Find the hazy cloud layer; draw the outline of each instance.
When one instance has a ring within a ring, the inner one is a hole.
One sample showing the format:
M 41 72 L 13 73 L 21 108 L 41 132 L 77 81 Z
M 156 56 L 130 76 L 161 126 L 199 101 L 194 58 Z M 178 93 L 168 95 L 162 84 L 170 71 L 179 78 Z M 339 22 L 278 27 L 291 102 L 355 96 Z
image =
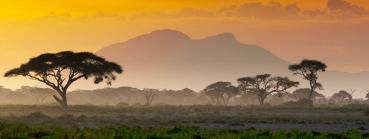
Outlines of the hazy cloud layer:
M 213 16 L 216 14 L 212 12 L 199 9 L 191 8 L 186 8 L 184 9 L 179 10 L 176 14 L 178 16 L 195 16 L 204 17 Z
M 328 0 L 327 4 L 327 8 L 332 11 L 336 11 L 347 12 L 354 14 L 361 15 L 367 15 L 368 13 L 369 12 L 365 9 L 356 5 L 351 4 L 348 2 L 344 0 Z
M 284 6 L 281 4 L 276 2 L 272 2 L 267 4 L 259 3 L 246 3 L 242 5 L 238 6 L 234 6 L 221 9 L 220 12 L 226 15 L 233 16 L 241 16 L 255 18 L 259 18 L 276 19 L 274 18 L 280 19 L 291 18 L 296 16 L 296 15 L 300 13 L 301 9 L 295 4 Z
M 237 17 L 241 17 L 251 19 L 274 20 L 292 20 L 296 19 L 303 20 L 309 20 L 313 19 L 322 20 L 343 19 L 358 18 L 369 15 L 367 10 L 359 6 L 351 4 L 347 1 L 343 0 L 327 0 L 326 7 L 323 9 L 309 10 L 305 10 L 298 7 L 298 3 L 284 5 L 278 2 L 262 3 L 260 2 L 246 3 L 239 5 L 235 5 L 227 7 L 222 8 L 217 11 L 213 11 L 213 12 L 200 9 L 195 9 L 189 8 L 183 9 L 175 13 L 171 14 L 171 17 L 212 17 L 216 16 Z
M 137 8 L 127 12 L 118 3 L 111 8 L 92 10 L 74 6 L 78 12 L 71 10 L 69 5 L 65 10 L 46 9 L 44 14 L 36 15 L 26 13 L 13 18 L 11 14 L 0 19 L 0 46 L 3 53 L 0 56 L 1 62 L 0 73 L 26 62 L 29 58 L 45 52 L 55 52 L 64 50 L 85 51 L 95 51 L 109 44 L 126 40 L 147 32 L 158 29 L 169 28 L 180 30 L 196 38 L 224 32 L 232 32 L 242 43 L 257 44 L 285 59 L 292 62 L 298 62 L 303 58 L 319 59 L 328 63 L 330 70 L 356 71 L 369 70 L 368 57 L 367 53 L 369 49 L 367 36 L 369 36 L 369 16 L 368 12 L 369 6 L 365 5 L 366 1 L 360 1 L 338 0 L 317 0 L 321 5 L 307 9 L 303 2 L 312 0 L 294 0 L 296 4 L 276 1 L 272 3 L 252 3 L 245 1 L 237 3 L 226 3 L 211 7 L 187 5 L 179 3 L 180 6 L 148 10 L 144 8 Z M 22 78 L 6 78 L 0 77 L 0 83 L 15 88 L 22 84 L 35 85 Z M 18 57 L 8 59 L 16 55 Z M 208 1 L 211 3 L 216 1 Z

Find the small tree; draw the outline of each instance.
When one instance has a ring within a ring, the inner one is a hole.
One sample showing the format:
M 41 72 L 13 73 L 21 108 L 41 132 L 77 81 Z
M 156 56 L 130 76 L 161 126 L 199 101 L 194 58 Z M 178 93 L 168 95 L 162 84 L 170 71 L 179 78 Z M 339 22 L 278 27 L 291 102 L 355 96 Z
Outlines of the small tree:
M 332 95 L 331 100 L 333 100 L 335 102 L 342 102 L 346 99 L 350 101 L 352 100 L 352 95 L 348 93 L 348 92 L 344 90 L 340 90 L 340 91 Z
M 369 100 L 369 89 L 366 90 L 367 93 L 365 97 Z
M 216 82 L 206 87 L 203 91 L 205 94 L 206 95 L 210 97 L 217 105 L 224 105 L 224 106 L 228 105 L 230 100 L 238 95 L 238 92 L 237 87 L 233 86 L 232 83 L 228 82 Z
M 303 60 L 301 63 L 297 64 L 293 64 L 289 66 L 289 70 L 291 70 L 292 71 L 294 75 L 299 75 L 303 77 L 305 79 L 309 81 L 310 89 L 309 99 L 311 99 L 311 97 L 313 93 L 316 89 L 323 89 L 323 88 L 322 84 L 317 81 L 319 72 L 325 72 L 325 71 L 327 67 L 325 64 L 319 61 L 313 60 Z
M 145 97 L 145 104 L 143 105 L 148 106 L 150 106 L 151 105 L 155 95 L 159 92 L 158 90 L 154 89 L 143 89 L 142 92 Z
M 300 88 L 296 89 L 296 90 L 292 92 L 291 97 L 291 98 L 299 100 L 306 99 L 308 99 L 310 94 L 311 89 L 309 88 Z M 311 96 L 311 100 L 316 100 L 318 99 L 322 100 L 320 99 L 325 99 L 325 96 L 315 91 L 314 91 L 312 95 Z
M 112 62 L 105 61 L 105 59 L 88 52 L 82 52 L 76 53 L 69 51 L 63 51 L 65 52 L 53 53 L 46 53 L 34 58 L 31 58 L 28 63 L 22 65 L 18 68 L 13 69 L 9 71 L 5 74 L 5 77 L 17 76 L 20 75 L 43 83 L 55 90 L 59 95 L 60 97 L 53 95 L 54 99 L 66 110 L 68 105 L 67 100 L 67 91 L 70 86 L 76 81 L 82 78 L 88 79 L 89 78 L 94 78 L 94 82 L 97 84 L 105 80 L 107 84 L 111 85 L 111 81 L 116 79 L 114 73 L 123 73 L 122 69 L 119 65 Z
M 257 95 L 260 105 L 264 104 L 264 100 L 270 95 L 273 93 L 277 93 L 280 96 L 284 93 L 290 88 L 295 87 L 299 85 L 299 83 L 294 81 L 289 80 L 287 77 L 273 77 L 272 78 L 270 74 L 264 74 L 260 75 L 256 75 L 255 77 L 247 77 L 239 78 L 238 81 L 239 85 L 238 86 L 239 90 L 243 93 L 251 93 Z

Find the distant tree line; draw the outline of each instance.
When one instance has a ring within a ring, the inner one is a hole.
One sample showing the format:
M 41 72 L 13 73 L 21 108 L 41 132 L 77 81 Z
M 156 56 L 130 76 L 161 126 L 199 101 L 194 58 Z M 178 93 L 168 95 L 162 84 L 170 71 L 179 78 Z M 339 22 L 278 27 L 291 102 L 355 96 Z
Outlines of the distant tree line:
M 92 90 L 80 90 L 72 91 L 67 94 L 70 105 L 101 105 L 124 106 L 142 106 L 165 105 L 218 105 L 222 106 L 229 105 L 260 105 L 259 96 L 252 93 L 244 93 L 228 96 L 227 95 L 210 97 L 210 96 L 202 91 L 198 92 L 187 88 L 178 90 L 156 89 L 141 89 L 130 87 L 119 87 L 117 88 L 108 88 Z M 52 89 L 35 87 L 24 86 L 19 89 L 12 90 L 0 87 L 0 104 L 16 104 L 39 105 L 58 105 L 52 96 L 56 92 Z M 368 103 L 369 101 L 365 100 L 352 99 L 352 95 L 349 91 L 341 90 L 328 97 L 315 91 L 311 96 L 311 100 L 318 105 L 322 104 L 337 105 L 337 106 L 354 103 Z M 274 93 L 265 98 L 263 105 L 285 105 L 291 102 L 297 102 L 297 101 L 309 98 L 310 88 L 300 88 L 286 92 L 282 94 Z M 348 92 L 346 93 L 341 93 L 339 92 Z M 287 106 L 294 106 L 292 104 Z
M 233 86 L 230 82 L 217 82 L 206 87 L 203 91 L 207 95 L 214 100 L 216 100 L 216 104 L 219 104 L 217 100 L 222 99 L 227 100 L 227 103 L 222 103 L 227 106 L 229 99 L 230 99 L 238 95 L 247 94 L 253 94 L 257 96 L 260 105 L 264 104 L 265 99 L 269 96 L 275 94 L 281 96 L 287 93 L 287 90 L 293 87 L 297 87 L 299 84 L 299 82 L 293 81 L 286 77 L 281 77 L 277 76 L 273 78 L 271 74 L 262 74 L 252 77 L 244 77 L 237 79 L 238 83 L 237 87 Z M 302 77 L 309 82 L 310 87 L 308 97 L 307 99 L 311 100 L 314 92 L 317 89 L 322 89 L 323 85 L 318 82 L 318 73 L 326 70 L 327 66 L 323 63 L 319 61 L 313 60 L 303 60 L 300 64 L 293 64 L 289 66 L 289 70 L 293 72 L 294 75 L 298 75 Z

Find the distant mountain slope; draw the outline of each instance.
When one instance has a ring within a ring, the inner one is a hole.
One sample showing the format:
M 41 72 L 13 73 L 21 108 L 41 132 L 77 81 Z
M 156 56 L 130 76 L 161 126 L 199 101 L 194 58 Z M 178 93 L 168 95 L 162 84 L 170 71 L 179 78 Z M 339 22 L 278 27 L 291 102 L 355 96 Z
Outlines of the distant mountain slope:
M 125 70 L 122 76 L 119 77 L 117 82 L 113 83 L 117 86 L 132 86 L 142 88 L 167 88 L 172 89 L 191 88 L 197 90 L 203 89 L 207 85 L 213 82 L 222 80 L 234 82 L 237 78 L 250 75 L 251 76 L 264 73 L 271 73 L 276 75 L 291 76 L 291 72 L 288 71 L 289 62 L 283 60 L 263 48 L 253 45 L 248 45 L 240 43 L 232 34 L 228 33 L 221 34 L 200 39 L 193 39 L 178 31 L 172 30 L 158 30 L 129 40 L 125 42 L 114 44 L 104 48 L 97 52 L 97 54 L 122 65 Z M 328 72 L 321 76 L 326 89 L 323 94 L 331 94 L 340 89 L 344 89 L 355 88 L 363 90 L 369 82 L 369 73 L 354 74 L 339 72 Z M 362 97 L 364 92 L 360 92 L 360 97 Z

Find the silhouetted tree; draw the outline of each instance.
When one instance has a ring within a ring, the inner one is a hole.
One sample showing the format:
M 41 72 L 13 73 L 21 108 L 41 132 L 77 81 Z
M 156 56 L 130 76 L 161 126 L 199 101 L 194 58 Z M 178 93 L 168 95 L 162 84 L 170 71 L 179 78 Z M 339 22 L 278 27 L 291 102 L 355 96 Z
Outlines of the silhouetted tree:
M 200 94 L 196 93 L 194 90 L 187 88 L 183 88 L 185 89 L 178 90 L 174 92 L 173 92 L 171 96 L 173 96 L 175 103 L 176 104 L 184 105 L 185 104 L 196 104 L 194 103 L 198 100 L 201 100 Z
M 327 67 L 325 64 L 319 61 L 313 60 L 303 60 L 301 63 L 297 64 L 293 64 L 289 66 L 289 70 L 291 70 L 292 71 L 294 75 L 299 75 L 303 77 L 305 79 L 309 81 L 310 89 L 309 99 L 311 99 L 311 97 L 313 93 L 316 89 L 323 89 L 323 87 L 321 83 L 317 82 L 318 76 L 318 72 L 322 71 L 324 73 Z
M 369 100 L 369 90 L 366 90 L 367 93 L 365 97 Z
M 55 90 L 61 97 L 53 96 L 56 101 L 66 110 L 68 105 L 67 100 L 67 91 L 71 84 L 80 79 L 83 78 L 87 79 L 91 77 L 94 78 L 94 82 L 97 84 L 105 80 L 107 84 L 111 85 L 111 81 L 116 79 L 114 73 L 122 73 L 123 71 L 121 67 L 117 64 L 110 62 L 106 61 L 105 59 L 88 52 L 82 52 L 76 53 L 69 51 L 65 51 L 57 53 L 50 53 L 42 54 L 34 58 L 31 58 L 28 63 L 22 65 L 18 68 L 13 69 L 9 71 L 5 74 L 5 77 L 17 76 L 19 75 L 24 76 L 29 78 L 43 83 Z
M 237 87 L 233 86 L 232 83 L 228 82 L 216 82 L 206 87 L 203 91 L 205 94 L 206 95 L 210 97 L 217 105 L 221 105 L 220 104 L 225 106 L 228 105 L 230 100 L 235 97 L 239 94 L 238 91 Z
M 265 101 L 266 97 L 273 93 L 276 93 L 280 95 L 280 96 L 284 93 L 286 93 L 287 89 L 298 86 L 300 84 L 297 82 L 289 80 L 287 77 L 273 77 L 272 78 L 270 74 L 264 74 L 260 75 L 256 75 L 255 77 L 246 77 L 240 78 L 238 79 L 239 87 L 238 85 L 239 90 L 243 93 L 251 93 L 257 95 L 258 97 L 259 102 L 261 105 L 264 104 L 264 99 Z
M 337 103 L 342 102 L 347 99 L 347 100 L 351 101 L 352 99 L 352 95 L 348 93 L 348 92 L 344 90 L 340 90 L 339 92 L 333 94 L 331 98 L 331 100 L 332 100 Z
M 143 89 L 142 92 L 145 97 L 145 104 L 143 105 L 148 106 L 150 106 L 151 105 L 155 95 L 158 95 L 156 94 L 160 91 L 159 90 L 153 89 Z

